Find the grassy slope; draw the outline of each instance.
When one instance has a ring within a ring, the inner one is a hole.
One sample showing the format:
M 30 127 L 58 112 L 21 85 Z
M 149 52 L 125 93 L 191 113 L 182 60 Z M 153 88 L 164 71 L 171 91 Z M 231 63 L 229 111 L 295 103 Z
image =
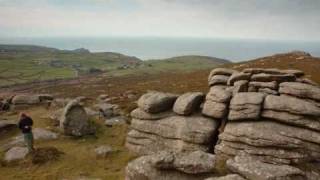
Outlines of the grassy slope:
M 64 177 L 74 177 L 82 174 L 86 174 L 91 177 L 99 177 L 103 179 L 123 179 L 125 164 L 134 157 L 123 146 L 125 136 L 128 127 L 124 126 L 111 128 L 102 127 L 98 134 L 98 139 L 91 138 L 87 138 L 83 141 L 74 139 L 62 138 L 61 140 L 49 142 L 37 142 L 37 146 L 54 146 L 66 153 L 58 162 L 52 162 L 42 166 L 27 165 L 23 166 L 5 167 L 0 167 L 0 177 L 7 179 L 52 179 Z M 67 97 L 74 97 L 82 95 L 93 98 L 95 98 L 100 94 L 108 94 L 113 97 L 118 97 L 128 90 L 134 90 L 139 96 L 149 90 L 156 90 L 177 93 L 181 93 L 191 91 L 197 91 L 208 92 L 207 79 L 210 69 L 183 73 L 179 72 L 175 73 L 149 74 L 144 74 L 114 77 L 95 78 L 76 84 L 67 85 L 63 84 L 52 87 L 39 87 L 33 92 L 52 93 Z M 304 70 L 308 77 L 320 84 L 320 58 L 308 57 L 302 60 L 297 60 L 298 56 L 290 54 L 285 54 L 256 59 L 252 61 L 235 64 L 224 65 L 222 66 L 237 69 L 241 69 L 249 67 L 255 67 L 278 68 L 285 69 L 292 68 Z M 98 144 L 109 144 L 122 151 L 118 154 L 116 153 L 106 159 L 98 160 L 89 152 Z M 47 120 L 39 117 L 48 114 L 47 110 L 41 109 L 32 109 L 28 111 L 37 119 L 36 127 L 46 127 L 49 125 Z M 124 98 L 113 101 L 113 103 L 121 104 L 119 105 L 128 112 L 137 106 L 133 102 L 137 99 L 128 99 Z M 0 145 L 2 139 L 7 139 L 7 137 L 0 137 Z

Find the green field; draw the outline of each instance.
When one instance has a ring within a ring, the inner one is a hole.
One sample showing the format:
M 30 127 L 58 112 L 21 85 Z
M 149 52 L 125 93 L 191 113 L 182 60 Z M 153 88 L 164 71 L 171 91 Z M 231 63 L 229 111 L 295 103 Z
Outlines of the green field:
M 136 57 L 110 52 L 106 52 L 92 53 L 84 49 L 80 49 L 72 51 L 62 50 L 37 46 L 21 45 L 0 45 L 0 86 L 9 85 L 34 81 L 39 81 L 57 79 L 71 78 L 93 74 L 94 72 L 103 73 L 107 75 L 114 76 L 125 75 L 137 73 L 156 73 L 182 71 L 190 71 L 202 69 L 209 69 L 222 64 L 228 63 L 228 61 L 216 58 L 203 56 L 183 56 L 166 59 L 142 61 Z

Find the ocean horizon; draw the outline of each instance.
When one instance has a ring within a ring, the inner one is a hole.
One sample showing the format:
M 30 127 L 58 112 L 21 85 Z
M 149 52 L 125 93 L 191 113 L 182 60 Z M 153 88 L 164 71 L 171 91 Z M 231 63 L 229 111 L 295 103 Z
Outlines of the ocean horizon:
M 299 41 L 263 40 L 241 39 L 224 39 L 202 38 L 180 38 L 146 37 L 93 37 L 83 37 L 79 38 L 71 37 L 54 37 L 45 38 L 41 37 L 33 38 L 7 38 L 0 38 L 0 44 L 21 44 L 36 45 L 56 48 L 60 49 L 69 50 L 80 48 L 84 48 L 88 49 L 92 52 L 115 52 L 137 57 L 143 60 L 158 59 L 168 58 L 176 56 L 193 55 L 210 56 L 230 60 L 236 62 L 253 59 L 278 53 L 283 53 L 296 50 L 305 51 L 311 53 L 313 56 L 320 57 L 320 41 Z

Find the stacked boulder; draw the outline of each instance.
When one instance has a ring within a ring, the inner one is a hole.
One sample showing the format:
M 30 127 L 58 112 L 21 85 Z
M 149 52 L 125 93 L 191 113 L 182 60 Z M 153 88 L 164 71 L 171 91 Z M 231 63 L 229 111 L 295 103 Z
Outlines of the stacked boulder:
M 253 68 L 245 69 L 240 72 L 233 70 L 221 68 L 216 68 L 210 74 L 208 80 L 210 89 L 206 96 L 201 93 L 187 93 L 178 97 L 172 94 L 160 93 L 149 93 L 141 97 L 138 103 L 139 108 L 132 112 L 132 128 L 127 137 L 127 147 L 140 155 L 146 155 L 130 163 L 127 168 L 127 180 L 141 177 L 145 179 L 155 179 L 155 175 L 159 175 L 156 179 L 166 179 L 167 169 L 180 175 L 173 178 L 167 175 L 167 179 L 198 179 L 185 172 L 181 171 L 178 166 L 170 165 L 168 169 L 159 168 L 152 159 L 160 152 L 165 150 L 176 153 L 191 154 L 198 151 L 208 154 L 213 152 L 214 168 L 209 171 L 203 172 L 194 171 L 199 180 L 204 177 L 202 173 L 212 174 L 211 179 L 320 179 L 320 87 L 310 80 L 303 77 L 304 73 L 298 70 L 288 70 Z M 223 173 L 233 173 L 223 177 L 216 177 Z M 143 172 L 147 165 L 150 173 Z M 189 163 L 190 168 L 197 163 Z M 146 166 L 139 165 L 140 162 Z
M 203 116 L 199 113 L 200 105 L 203 102 L 204 94 L 197 92 L 184 94 L 178 97 L 177 95 L 167 93 L 155 92 L 149 92 L 141 97 L 138 102 L 138 108 L 131 112 L 132 119 L 131 124 L 131 129 L 127 137 L 126 146 L 131 150 L 141 155 L 150 154 L 160 151 L 167 150 L 172 150 L 176 152 L 200 150 L 205 151 L 209 151 L 211 140 L 215 134 L 218 127 L 218 123 L 209 118 Z

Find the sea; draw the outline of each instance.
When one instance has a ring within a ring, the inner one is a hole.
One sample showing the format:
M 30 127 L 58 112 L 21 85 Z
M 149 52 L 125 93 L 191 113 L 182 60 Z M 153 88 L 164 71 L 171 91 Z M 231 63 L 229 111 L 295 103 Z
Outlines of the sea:
M 84 48 L 88 49 L 92 52 L 116 52 L 131 56 L 137 57 L 143 60 L 158 59 L 171 58 L 169 57 L 188 55 L 195 55 L 210 56 L 229 60 L 236 62 L 253 59 L 278 53 L 283 53 L 298 50 L 308 52 L 314 56 L 320 57 L 320 41 L 304 41 L 264 40 L 242 39 L 228 39 L 206 38 L 195 38 L 149 37 L 49 37 L 37 37 L 29 38 L 23 37 L 6 38 L 0 38 L 0 44 L 22 44 L 37 45 L 69 50 L 80 48 Z

